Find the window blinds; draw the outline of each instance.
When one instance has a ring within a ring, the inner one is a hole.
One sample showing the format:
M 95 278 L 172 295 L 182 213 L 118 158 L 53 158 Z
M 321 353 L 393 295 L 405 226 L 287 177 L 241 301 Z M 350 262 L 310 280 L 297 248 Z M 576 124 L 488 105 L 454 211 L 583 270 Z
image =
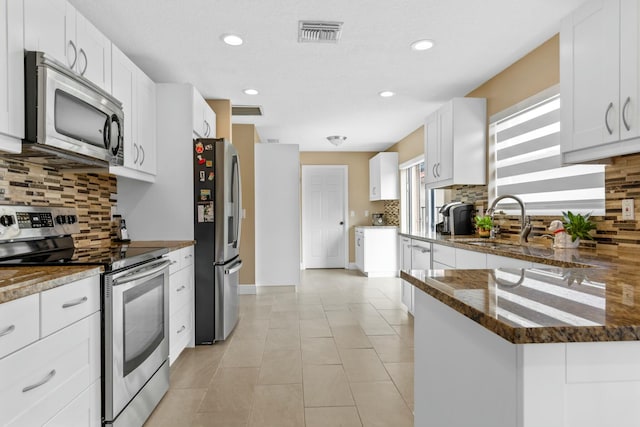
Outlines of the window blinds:
M 560 215 L 562 211 L 570 210 L 575 213 L 591 213 L 595 215 L 603 215 L 605 210 L 604 193 L 604 165 L 580 165 L 562 166 L 560 146 L 560 97 L 556 88 L 552 94 L 544 93 L 534 97 L 520 104 L 510 111 L 506 111 L 493 118 L 490 124 L 490 134 L 492 141 L 492 168 L 493 184 L 490 189 L 493 198 L 506 194 L 516 195 L 524 201 L 528 215 Z M 517 204 L 509 199 L 499 203 L 498 208 L 510 214 L 520 213 Z

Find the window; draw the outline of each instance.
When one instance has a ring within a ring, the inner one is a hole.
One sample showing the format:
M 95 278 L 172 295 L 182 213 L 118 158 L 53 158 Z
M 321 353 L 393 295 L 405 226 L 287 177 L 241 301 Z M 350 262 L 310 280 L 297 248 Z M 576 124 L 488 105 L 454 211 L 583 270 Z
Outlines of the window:
M 559 88 L 555 86 L 505 111 L 497 114 L 490 119 L 490 177 L 489 195 L 490 201 L 503 194 L 516 195 L 524 201 L 529 215 L 560 215 L 562 211 L 570 210 L 575 213 L 592 213 L 596 215 L 603 215 L 605 211 L 604 200 L 604 165 L 578 165 L 562 166 L 560 147 L 560 101 Z M 498 204 L 499 208 L 509 214 L 520 213 L 517 205 L 512 200 L 506 199 Z
M 425 215 L 427 214 L 426 205 L 426 186 L 424 170 L 424 159 L 422 155 L 400 165 L 401 197 L 401 230 L 407 233 L 416 234 L 424 232 L 426 228 L 426 222 Z

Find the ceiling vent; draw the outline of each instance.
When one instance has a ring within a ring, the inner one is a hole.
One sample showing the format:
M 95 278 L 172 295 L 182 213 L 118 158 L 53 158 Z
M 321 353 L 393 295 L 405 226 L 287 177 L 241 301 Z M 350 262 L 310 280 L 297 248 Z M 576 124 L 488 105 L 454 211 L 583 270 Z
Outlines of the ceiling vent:
M 301 43 L 309 42 L 316 43 L 336 43 L 340 40 L 343 22 L 307 21 L 299 21 L 298 42 Z
M 237 106 L 232 106 L 232 116 L 261 116 L 263 115 L 261 106 L 247 106 L 239 105 Z

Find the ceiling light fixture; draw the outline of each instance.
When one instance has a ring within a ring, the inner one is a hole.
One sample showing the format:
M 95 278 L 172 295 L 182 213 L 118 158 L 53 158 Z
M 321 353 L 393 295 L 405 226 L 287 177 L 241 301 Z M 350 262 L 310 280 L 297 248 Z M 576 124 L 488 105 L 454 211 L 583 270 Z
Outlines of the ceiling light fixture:
M 247 95 L 257 95 L 259 94 L 258 90 L 249 88 L 242 91 Z
M 334 136 L 330 136 L 326 137 L 329 142 L 336 146 L 340 146 L 343 142 L 344 143 L 347 137 L 346 136 L 342 136 L 332 135 Z
M 422 51 L 430 49 L 434 46 L 434 42 L 432 40 L 424 39 L 423 40 L 419 40 L 415 41 L 411 44 L 411 49 L 415 51 Z
M 392 97 L 396 94 L 394 92 L 390 91 L 381 91 L 380 93 L 379 91 L 379 96 L 386 98 L 388 97 Z
M 232 34 L 224 34 L 222 37 L 223 42 L 231 46 L 239 46 L 243 44 L 243 39 L 239 36 Z

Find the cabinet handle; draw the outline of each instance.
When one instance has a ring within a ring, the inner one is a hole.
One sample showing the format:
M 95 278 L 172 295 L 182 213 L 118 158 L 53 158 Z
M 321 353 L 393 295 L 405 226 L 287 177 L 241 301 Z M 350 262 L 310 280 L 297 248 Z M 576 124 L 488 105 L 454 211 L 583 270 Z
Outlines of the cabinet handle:
M 88 298 L 85 296 L 76 300 L 71 301 L 63 304 L 62 307 L 64 309 L 72 307 L 79 305 L 88 301 Z
M 183 324 L 179 330 L 178 329 L 176 333 L 178 334 L 182 332 L 186 329 L 186 326 L 184 325 Z
M 436 170 L 437 164 L 434 164 L 432 168 L 432 174 L 434 178 L 437 177 L 435 170 Z
M 360 247 L 360 238 L 358 238 L 357 241 L 357 246 Z
M 609 135 L 612 135 L 613 134 L 613 130 L 609 125 L 608 118 L 610 110 L 614 107 L 614 105 L 611 101 L 605 112 L 605 125 Z
M 173 265 L 178 263 L 178 261 L 174 260 L 175 261 L 171 261 L 170 265 Z
M 45 384 L 51 380 L 56 375 L 56 371 L 57 370 L 53 369 L 44 378 L 38 382 L 34 384 L 28 386 L 22 389 L 22 392 L 25 393 L 41 386 Z
M 207 120 L 204 121 L 205 127 L 205 136 L 210 136 L 210 126 Z
M 139 164 L 141 167 L 143 163 L 144 163 L 146 155 L 144 149 L 142 145 L 140 145 L 141 157 L 141 159 Z
M 438 178 L 439 177 L 441 176 L 441 164 L 439 161 L 437 164 L 436 170 Z
M 630 127 L 631 128 L 627 121 L 626 114 L 627 116 L 627 109 L 629 105 L 631 100 L 630 97 L 626 97 L 628 98 L 626 99 L 622 110 L 622 117 L 623 123 L 627 131 L 630 131 Z
M 188 259 L 193 257 L 193 254 L 190 254 L 185 256 L 184 255 L 184 259 Z
M 184 290 L 185 288 L 186 290 L 186 286 L 184 285 L 183 285 L 177 289 L 176 288 L 176 292 L 180 292 Z
M 413 245 L 412 247 L 413 249 L 417 249 L 421 250 L 422 253 L 426 253 L 431 252 L 430 249 L 428 249 L 418 245 Z
M 69 40 L 68 45 L 69 46 L 73 49 L 74 57 L 74 58 L 70 65 L 69 64 L 69 68 L 73 69 L 75 67 L 78 57 L 78 53 L 75 45 L 72 40 Z M 68 58 L 68 53 L 67 55 Z M 68 52 L 68 48 L 67 51 Z
M 15 330 L 15 324 L 14 326 L 13 324 L 1 331 L 0 332 L 0 337 L 2 337 L 11 333 Z
M 80 56 L 81 54 L 84 58 L 84 67 L 80 73 L 80 74 L 84 76 L 88 66 L 88 59 L 84 50 L 82 49 L 84 48 L 80 48 L 79 53 Z
M 140 155 L 138 147 L 138 145 L 134 143 L 133 145 L 135 150 L 134 164 L 136 164 L 138 161 L 139 155 Z

